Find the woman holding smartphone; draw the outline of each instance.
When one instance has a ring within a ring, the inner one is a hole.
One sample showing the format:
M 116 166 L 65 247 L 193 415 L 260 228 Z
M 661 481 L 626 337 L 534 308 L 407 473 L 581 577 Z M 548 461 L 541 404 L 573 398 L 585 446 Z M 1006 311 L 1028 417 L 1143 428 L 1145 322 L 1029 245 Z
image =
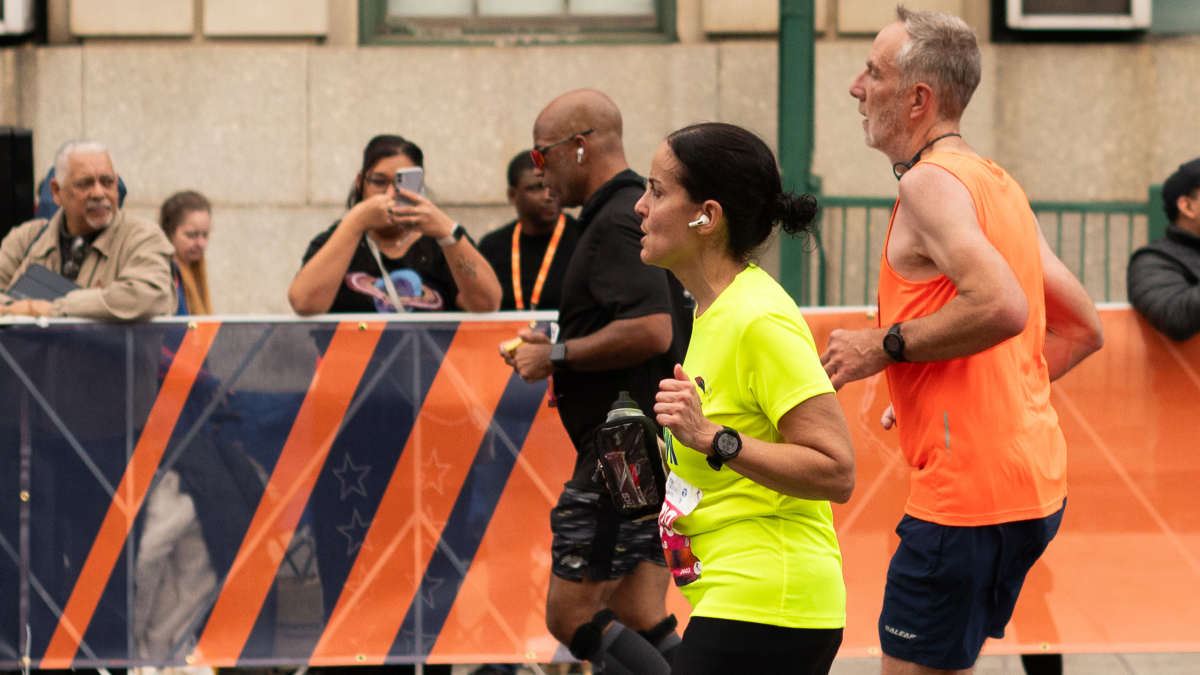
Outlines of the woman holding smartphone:
M 846 421 L 818 356 L 811 333 L 793 301 L 773 279 L 749 260 L 778 225 L 791 235 L 809 232 L 817 210 L 814 198 L 783 191 L 774 155 L 760 138 L 734 125 L 705 123 L 673 132 L 654 154 L 647 191 L 635 208 L 643 219 L 642 260 L 671 270 L 696 299 L 695 321 L 686 359 L 660 387 L 655 408 L 658 422 L 666 428 L 666 457 L 672 471 L 659 524 L 675 581 L 694 608 L 671 673 L 691 675 L 735 673 L 825 675 L 840 645 L 845 624 L 845 591 L 830 502 L 847 502 L 854 488 L 854 453 Z
M 293 309 L 300 315 L 327 313 L 465 310 L 479 312 L 497 311 L 502 290 L 494 273 L 463 228 L 422 195 L 401 188 L 398 195 L 412 204 L 397 202 L 396 171 L 423 166 L 423 154 L 418 146 L 397 135 L 381 135 L 371 139 L 364 151 L 363 162 L 348 199 L 349 212 L 339 221 L 313 239 L 303 259 L 303 266 L 290 286 L 288 296 Z

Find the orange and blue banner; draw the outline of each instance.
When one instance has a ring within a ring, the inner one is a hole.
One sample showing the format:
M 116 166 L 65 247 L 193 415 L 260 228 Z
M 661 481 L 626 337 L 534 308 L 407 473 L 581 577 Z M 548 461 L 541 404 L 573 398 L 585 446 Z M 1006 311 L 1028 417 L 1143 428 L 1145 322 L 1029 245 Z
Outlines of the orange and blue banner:
M 524 383 L 499 358 L 496 345 L 516 335 L 529 318 L 444 316 L 390 321 L 372 317 L 339 321 L 203 320 L 112 326 L 75 322 L 11 325 L 0 335 L 0 668 L 104 666 L 548 662 L 566 654 L 545 629 L 544 603 L 550 568 L 549 512 L 571 471 L 575 454 L 541 383 Z M 1195 439 L 1200 437 L 1200 341 L 1171 344 L 1124 307 L 1104 309 L 1107 347 L 1054 386 L 1054 402 L 1070 447 L 1070 506 L 1058 538 L 1031 574 L 1006 638 L 988 645 L 992 652 L 1200 650 L 1200 503 L 1193 497 L 1200 466 Z M 893 435 L 877 425 L 888 399 L 882 375 L 846 387 L 838 394 L 856 441 L 858 480 L 853 500 L 834 509 L 849 597 L 843 657 L 878 655 L 876 628 L 886 569 L 907 492 L 907 471 Z M 833 329 L 874 325 L 865 309 L 805 312 L 819 345 Z M 672 588 L 668 607 L 684 621 L 688 606 Z

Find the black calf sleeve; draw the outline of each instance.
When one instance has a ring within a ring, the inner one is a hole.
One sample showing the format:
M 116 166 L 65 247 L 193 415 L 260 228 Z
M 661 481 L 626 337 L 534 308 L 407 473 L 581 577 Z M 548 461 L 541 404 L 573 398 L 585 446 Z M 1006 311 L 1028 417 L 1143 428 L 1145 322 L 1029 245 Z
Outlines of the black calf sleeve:
M 678 625 L 675 615 L 669 615 L 668 617 L 651 629 L 637 632 L 648 642 L 655 647 L 668 663 L 672 664 L 682 639 L 675 631 Z
M 589 660 L 601 646 L 605 626 L 616 619 L 616 615 L 610 610 L 604 609 L 594 615 L 591 621 L 580 626 L 573 635 L 568 649 L 575 658 L 582 660 Z
M 649 642 L 656 645 L 664 638 L 675 631 L 678 625 L 676 617 L 672 614 L 651 629 L 644 631 L 637 631 Z
M 669 675 L 671 666 L 660 652 L 637 632 L 628 629 L 618 622 L 614 622 L 604 635 L 599 649 L 590 660 L 599 667 L 603 675 Z

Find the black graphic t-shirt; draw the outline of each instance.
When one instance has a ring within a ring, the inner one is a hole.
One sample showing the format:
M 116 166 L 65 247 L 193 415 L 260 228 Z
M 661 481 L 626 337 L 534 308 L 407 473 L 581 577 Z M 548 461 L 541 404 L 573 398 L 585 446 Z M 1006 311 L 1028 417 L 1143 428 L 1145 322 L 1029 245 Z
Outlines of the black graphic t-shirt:
M 420 311 L 457 311 L 458 288 L 441 247 L 436 240 L 422 235 L 401 258 L 393 259 L 381 252 L 381 258 L 391 277 L 405 312 Z M 367 245 L 364 235 L 357 248 L 328 313 L 384 313 L 396 311 L 389 297 L 377 263 Z M 303 258 L 305 264 L 324 246 L 340 222 L 313 238 Z

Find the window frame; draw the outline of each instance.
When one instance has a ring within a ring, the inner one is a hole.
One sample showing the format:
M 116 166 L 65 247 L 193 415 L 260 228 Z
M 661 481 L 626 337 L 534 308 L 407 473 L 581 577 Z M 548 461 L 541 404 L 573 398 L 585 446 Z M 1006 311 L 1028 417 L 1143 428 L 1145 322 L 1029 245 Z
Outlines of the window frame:
M 538 46 L 616 44 L 661 44 L 677 42 L 676 15 L 676 0 L 654 0 L 658 24 L 652 28 L 601 27 L 581 30 L 575 33 L 527 32 L 505 28 L 506 20 L 472 18 L 467 19 L 484 30 L 460 37 L 406 37 L 381 34 L 380 27 L 387 23 L 387 0 L 359 0 L 359 46 L 411 46 L 434 45 L 473 46 Z M 489 23 L 497 25 L 495 31 L 485 30 Z M 544 23 L 547 19 L 534 19 L 534 23 Z M 435 19 L 429 23 L 442 23 Z M 447 19 L 447 23 L 455 20 Z
M 1085 13 L 1055 14 L 1027 13 L 1024 7 L 1026 0 L 1008 0 L 1006 18 L 1008 27 L 1018 30 L 1147 30 L 1151 24 L 1151 0 L 1130 0 L 1130 12 L 1126 14 L 1089 14 Z

